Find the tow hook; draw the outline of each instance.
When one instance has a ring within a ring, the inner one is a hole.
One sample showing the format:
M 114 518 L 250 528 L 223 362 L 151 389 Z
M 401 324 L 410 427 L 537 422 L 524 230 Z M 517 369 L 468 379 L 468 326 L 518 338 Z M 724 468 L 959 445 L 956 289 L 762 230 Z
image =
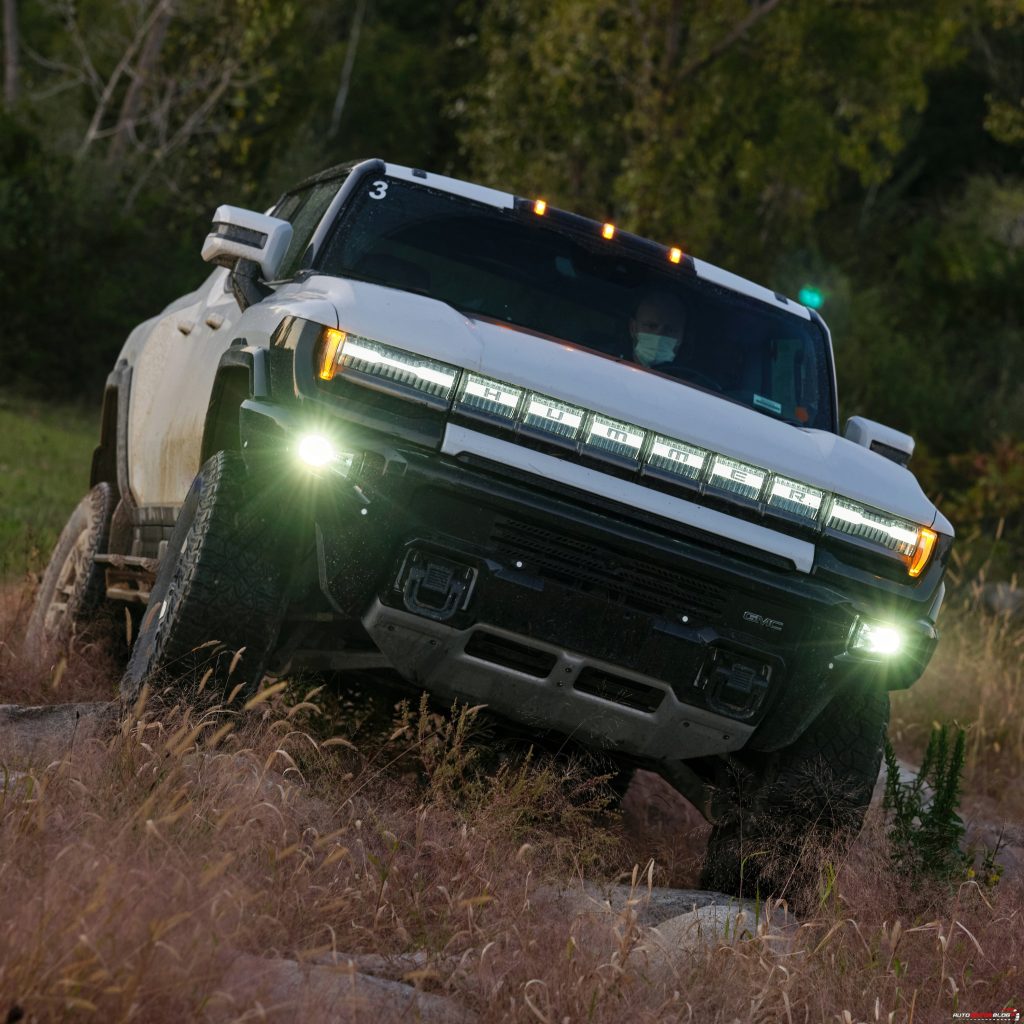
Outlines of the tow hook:
M 398 587 L 401 591 L 406 609 L 414 614 L 440 621 L 447 620 L 468 605 L 477 576 L 477 570 L 473 567 L 455 562 L 425 551 L 414 549 L 407 554 L 399 576 Z

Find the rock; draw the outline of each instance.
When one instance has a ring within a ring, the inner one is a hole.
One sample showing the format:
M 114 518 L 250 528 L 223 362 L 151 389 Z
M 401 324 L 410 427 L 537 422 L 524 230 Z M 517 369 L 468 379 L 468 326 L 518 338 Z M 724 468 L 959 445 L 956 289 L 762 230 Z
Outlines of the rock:
M 635 952 L 646 958 L 649 970 L 671 969 L 684 954 L 749 940 L 759 940 L 773 953 L 789 953 L 799 924 L 784 906 L 772 903 L 756 905 L 751 901 L 733 899 L 728 902 L 710 903 L 666 920 L 649 930 Z
M 217 998 L 217 1009 L 225 1011 L 225 1019 L 237 1019 L 238 1011 L 258 1001 L 262 1011 L 258 1020 L 283 1023 L 301 1020 L 305 1024 L 344 1022 L 371 1019 L 377 1024 L 389 1021 L 416 1021 L 428 1024 L 470 1024 L 475 1017 L 445 997 L 422 992 L 408 985 L 363 974 L 343 966 L 323 966 L 299 963 L 293 960 L 264 958 L 252 955 L 240 955 L 232 962 L 222 981 L 222 989 Z
M 997 615 L 1004 614 L 1011 618 L 1015 618 L 1024 613 L 1024 591 L 1009 583 L 985 583 L 981 589 L 981 601 L 984 607 L 990 612 Z
M 95 702 L 23 707 L 15 705 L 0 705 L 0 763 L 8 766 L 46 763 L 63 758 L 73 750 L 74 746 L 109 734 L 113 729 L 119 713 L 117 702 Z
M 409 974 L 429 970 L 433 961 L 423 952 L 394 955 L 366 954 L 350 954 L 334 952 L 316 956 L 309 961 L 315 964 L 348 967 L 364 974 L 401 981 Z
M 597 885 L 593 883 L 582 883 L 584 885 L 561 891 L 556 898 L 565 901 L 565 910 L 572 916 L 585 915 L 619 917 L 628 907 L 635 916 L 636 924 L 643 926 L 652 926 L 679 915 L 712 905 L 726 905 L 737 902 L 734 898 L 724 894 L 700 890 L 653 887 L 649 890 L 645 887 L 633 887 L 626 885 Z

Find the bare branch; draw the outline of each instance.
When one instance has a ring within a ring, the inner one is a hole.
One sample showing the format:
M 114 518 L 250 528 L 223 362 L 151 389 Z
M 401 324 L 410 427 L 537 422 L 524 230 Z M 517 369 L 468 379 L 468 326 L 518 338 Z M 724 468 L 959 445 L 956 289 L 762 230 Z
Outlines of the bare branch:
M 160 56 L 167 30 L 173 17 L 174 0 L 167 0 L 161 13 L 155 18 L 142 46 L 138 61 L 122 103 L 108 157 L 110 162 L 116 162 L 123 156 L 128 134 L 135 135 L 135 122 L 138 117 L 144 86 L 151 76 Z
M 4 102 L 8 109 L 12 108 L 18 100 L 19 92 L 19 30 L 18 13 L 16 0 L 3 0 L 4 64 Z
M 331 140 L 336 136 L 350 87 L 358 45 L 367 4 L 367 0 L 358 0 L 354 14 L 339 85 L 328 130 L 327 137 Z
M 779 6 L 783 0 L 765 0 L 765 2 L 756 7 L 725 36 L 701 57 L 692 61 L 683 67 L 676 77 L 677 81 L 693 76 L 703 70 L 716 61 L 738 42 L 759 22 Z
M 103 81 L 92 61 L 85 43 L 78 28 L 73 6 L 69 3 L 63 5 L 63 18 L 70 37 L 81 59 L 84 70 L 97 98 L 102 94 Z
M 137 31 L 115 67 L 105 85 L 77 154 L 80 158 L 96 138 L 117 85 L 129 67 L 130 63 L 155 22 L 173 2 L 173 0 L 157 0 L 146 19 Z

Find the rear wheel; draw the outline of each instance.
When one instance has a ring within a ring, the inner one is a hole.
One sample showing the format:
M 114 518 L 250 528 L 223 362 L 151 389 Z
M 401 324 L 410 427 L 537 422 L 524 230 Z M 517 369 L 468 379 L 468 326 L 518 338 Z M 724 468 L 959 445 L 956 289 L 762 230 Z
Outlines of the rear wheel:
M 241 455 L 222 451 L 211 457 L 200 470 L 183 505 L 156 578 L 121 687 L 122 699 L 133 702 L 147 683 L 152 688 L 169 685 L 192 692 L 207 675 L 207 692 L 220 697 L 227 687 L 242 683 L 247 692 L 258 684 L 267 655 L 276 639 L 282 604 L 283 582 L 282 560 L 273 549 L 272 533 L 260 502 L 254 498 Z
M 742 754 L 732 759 L 717 781 L 712 802 L 714 822 L 701 879 L 701 887 L 739 896 L 801 896 L 821 852 L 834 856 L 859 832 L 877 779 L 889 714 L 888 692 L 868 682 L 837 695 L 799 739 L 790 746 L 772 754 Z
M 26 639 L 30 649 L 40 652 L 51 651 L 68 643 L 94 621 L 105 599 L 105 569 L 95 563 L 95 556 L 106 551 L 115 493 L 109 483 L 100 483 L 91 489 L 74 510 L 58 539 L 38 590 L 27 628 Z

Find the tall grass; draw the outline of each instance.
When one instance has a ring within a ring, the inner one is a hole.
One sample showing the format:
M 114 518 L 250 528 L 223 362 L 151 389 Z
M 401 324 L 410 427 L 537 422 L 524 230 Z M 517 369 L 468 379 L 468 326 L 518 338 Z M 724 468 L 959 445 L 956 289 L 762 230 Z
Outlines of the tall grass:
M 888 869 L 886 841 L 876 820 L 835 870 L 835 881 L 786 943 L 763 934 L 722 939 L 680 954 L 654 957 L 635 913 L 644 890 L 618 914 L 567 903 L 557 889 L 583 872 L 596 879 L 631 873 L 620 834 L 590 799 L 579 801 L 581 779 L 571 766 L 523 760 L 491 775 L 476 774 L 468 738 L 472 715 L 443 720 L 413 710 L 380 745 L 355 749 L 345 734 L 318 740 L 307 724 L 312 702 L 289 703 L 277 694 L 241 714 L 216 707 L 200 713 L 170 705 L 127 718 L 115 735 L 0 785 L 0 1016 L 15 1007 L 38 1020 L 260 1020 L 260 979 L 230 967 L 241 953 L 312 962 L 331 954 L 378 955 L 411 983 L 447 997 L 483 1022 L 512 1021 L 945 1021 L 953 1008 L 993 1008 L 1020 996 L 1024 927 L 1019 886 L 987 894 L 972 884 L 926 896 L 906 891 Z M 294 1005 L 269 1019 L 296 1020 Z M 306 1005 L 303 1020 L 330 1019 Z

